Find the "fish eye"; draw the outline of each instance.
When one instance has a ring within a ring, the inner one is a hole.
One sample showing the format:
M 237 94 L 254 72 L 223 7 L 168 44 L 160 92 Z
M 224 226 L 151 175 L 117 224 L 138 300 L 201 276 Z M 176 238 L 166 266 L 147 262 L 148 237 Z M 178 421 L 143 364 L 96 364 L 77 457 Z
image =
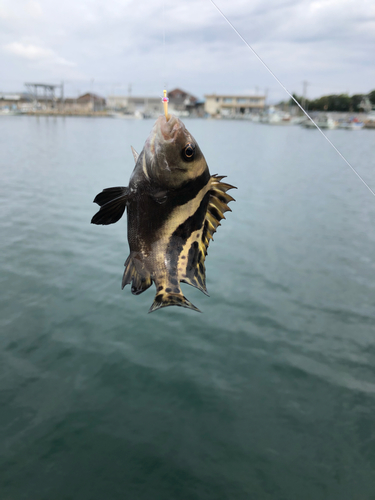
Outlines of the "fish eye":
M 195 146 L 191 143 L 187 143 L 182 152 L 182 156 L 185 161 L 193 161 L 193 160 L 195 156 Z

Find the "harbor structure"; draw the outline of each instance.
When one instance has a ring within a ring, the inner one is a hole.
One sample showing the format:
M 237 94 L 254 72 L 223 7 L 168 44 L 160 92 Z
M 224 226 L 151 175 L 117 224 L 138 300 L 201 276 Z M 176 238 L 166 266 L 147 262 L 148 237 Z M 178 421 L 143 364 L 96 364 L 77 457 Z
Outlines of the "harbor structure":
M 206 113 L 213 117 L 234 117 L 239 115 L 252 114 L 258 114 L 264 111 L 265 107 L 266 95 L 246 95 L 220 94 L 210 94 L 205 96 L 206 101 L 204 107 Z
M 60 103 L 63 102 L 64 96 L 64 87 L 63 83 L 58 85 L 53 84 L 37 83 L 25 83 L 26 88 L 27 88 L 30 101 L 36 106 L 42 105 L 54 108 L 56 106 L 58 99 L 56 95 L 56 89 L 60 89 Z

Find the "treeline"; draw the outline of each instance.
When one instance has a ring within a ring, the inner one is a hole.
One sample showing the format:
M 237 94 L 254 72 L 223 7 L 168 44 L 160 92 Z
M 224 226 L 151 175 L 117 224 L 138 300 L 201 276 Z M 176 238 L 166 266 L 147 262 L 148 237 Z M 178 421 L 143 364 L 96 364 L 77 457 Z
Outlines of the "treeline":
M 293 93 L 293 97 L 309 111 L 331 111 L 354 112 L 369 111 L 368 107 L 369 101 L 373 107 L 375 104 L 375 90 L 374 90 L 367 94 L 357 94 L 350 96 L 346 94 L 323 96 L 314 100 L 304 99 L 304 98 Z M 296 107 L 296 103 L 290 98 L 289 104 Z

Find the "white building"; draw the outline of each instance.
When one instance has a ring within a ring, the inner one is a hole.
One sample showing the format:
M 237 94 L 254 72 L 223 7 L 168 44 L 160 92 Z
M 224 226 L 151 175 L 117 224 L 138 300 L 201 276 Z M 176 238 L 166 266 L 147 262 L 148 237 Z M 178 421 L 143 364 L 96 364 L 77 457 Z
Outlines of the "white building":
M 205 95 L 206 102 L 205 103 L 205 112 L 212 116 L 230 116 L 254 113 L 259 113 L 263 111 L 265 106 L 265 96 L 253 95 L 222 95 L 213 94 L 209 95 Z

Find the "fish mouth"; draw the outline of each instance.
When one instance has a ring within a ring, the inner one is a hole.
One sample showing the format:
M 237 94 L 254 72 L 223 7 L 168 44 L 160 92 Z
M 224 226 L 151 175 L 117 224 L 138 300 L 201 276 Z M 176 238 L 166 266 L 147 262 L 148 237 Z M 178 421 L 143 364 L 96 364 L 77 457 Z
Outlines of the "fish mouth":
M 162 138 L 167 141 L 172 141 L 175 139 L 176 135 L 181 128 L 181 122 L 177 117 L 173 115 L 169 115 L 168 121 L 164 115 L 161 115 L 157 121 L 157 127 L 160 131 Z
M 145 153 L 150 165 L 151 171 L 167 171 L 171 172 L 177 170 L 186 172 L 187 168 L 183 165 L 180 165 L 179 158 L 175 159 L 179 154 L 180 143 L 186 144 L 185 140 L 187 133 L 186 128 L 179 118 L 170 114 L 167 121 L 165 115 L 160 115 L 156 121 L 153 129 L 145 145 Z
M 168 121 L 164 115 L 160 115 L 155 123 L 152 131 L 146 142 L 146 146 L 152 159 L 153 155 L 155 155 L 165 142 L 172 143 L 176 138 L 178 132 L 181 128 L 181 123 L 178 118 L 173 115 L 168 115 Z

